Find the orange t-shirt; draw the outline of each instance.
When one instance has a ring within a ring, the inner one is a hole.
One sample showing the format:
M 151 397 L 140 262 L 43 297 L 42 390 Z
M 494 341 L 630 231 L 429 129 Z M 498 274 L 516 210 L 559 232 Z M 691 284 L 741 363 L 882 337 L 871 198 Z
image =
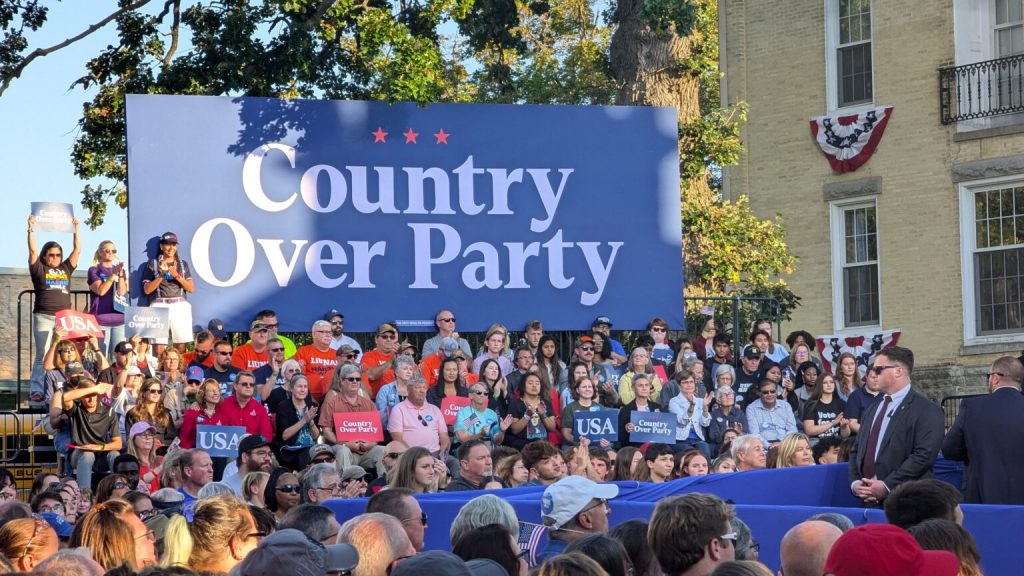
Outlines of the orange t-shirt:
M 370 380 L 366 374 L 366 370 L 386 363 L 391 360 L 394 356 L 393 354 L 386 354 L 376 349 L 364 353 L 361 358 L 360 368 L 363 373 L 363 380 L 369 387 L 372 393 L 374 400 L 377 393 L 382 386 L 395 380 L 394 368 L 387 368 L 380 378 Z
M 269 360 L 268 352 L 265 350 L 261 353 L 256 352 L 250 342 L 235 349 L 232 358 L 232 365 L 239 370 L 244 370 L 253 371 L 267 364 Z
M 331 383 L 333 372 L 338 363 L 337 355 L 335 350 L 329 349 L 325 352 L 320 351 L 313 345 L 307 345 L 298 349 L 293 359 L 304 363 L 304 372 L 309 382 L 310 393 L 316 402 L 321 403 Z
M 420 370 L 422 375 L 425 379 L 429 388 L 435 385 L 439 377 L 439 372 L 442 361 L 442 359 L 435 354 L 432 354 L 421 362 Z

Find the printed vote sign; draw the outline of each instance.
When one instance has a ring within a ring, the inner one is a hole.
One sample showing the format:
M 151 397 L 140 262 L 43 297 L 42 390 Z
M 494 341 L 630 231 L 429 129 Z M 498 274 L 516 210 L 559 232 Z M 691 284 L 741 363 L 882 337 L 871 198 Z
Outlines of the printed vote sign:
M 169 309 L 165 308 L 137 307 L 129 307 L 125 312 L 125 330 L 127 338 L 138 335 L 144 338 L 166 338 L 169 330 Z
M 375 442 L 383 442 L 383 428 L 379 412 L 373 411 L 362 412 L 334 413 L 335 432 L 338 442 L 358 441 Z
M 67 309 L 56 312 L 55 319 L 57 328 L 62 329 L 67 332 L 66 338 L 71 339 L 86 338 L 93 336 L 101 339 L 105 336 L 94 315 L 77 311 L 72 309 Z
M 574 413 L 573 430 L 573 436 L 577 442 L 581 437 L 585 437 L 594 442 L 604 439 L 613 442 L 618 440 L 617 425 L 618 410 L 601 410 L 592 412 L 578 412 Z
M 211 457 L 229 457 L 233 458 L 238 456 L 238 444 L 247 433 L 246 428 L 242 426 L 198 425 L 196 443 L 197 447 L 208 452 Z
M 455 422 L 455 419 L 460 409 L 466 406 L 469 406 L 471 402 L 469 398 L 456 396 L 457 397 L 445 397 L 442 401 L 442 405 L 441 407 L 446 425 L 453 426 Z
M 642 443 L 647 442 L 674 444 L 676 440 L 677 423 L 675 414 L 663 412 L 651 412 L 631 411 L 630 420 L 635 429 L 629 435 L 629 441 Z
M 67 203 L 47 202 L 31 202 L 31 212 L 35 217 L 35 230 L 42 232 L 57 232 L 70 233 L 74 231 L 73 220 L 73 209 L 72 205 Z

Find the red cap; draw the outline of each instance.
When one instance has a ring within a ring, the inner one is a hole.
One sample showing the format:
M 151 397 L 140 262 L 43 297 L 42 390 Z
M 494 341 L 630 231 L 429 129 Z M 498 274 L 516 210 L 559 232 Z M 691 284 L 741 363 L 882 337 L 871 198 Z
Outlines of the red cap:
M 889 524 L 867 524 L 848 531 L 834 543 L 824 568 L 824 573 L 839 576 L 957 576 L 960 568 L 958 559 L 952 552 L 923 550 L 916 540 L 905 530 Z

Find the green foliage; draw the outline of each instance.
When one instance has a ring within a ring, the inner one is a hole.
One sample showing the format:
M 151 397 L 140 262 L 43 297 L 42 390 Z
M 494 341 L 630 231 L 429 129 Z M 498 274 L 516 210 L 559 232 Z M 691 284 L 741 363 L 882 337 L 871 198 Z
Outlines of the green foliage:
M 689 33 L 694 22 L 698 8 L 695 2 L 676 0 L 645 0 L 642 9 L 642 15 L 645 22 L 657 33 L 662 33 L 674 30 L 681 35 L 685 36 Z

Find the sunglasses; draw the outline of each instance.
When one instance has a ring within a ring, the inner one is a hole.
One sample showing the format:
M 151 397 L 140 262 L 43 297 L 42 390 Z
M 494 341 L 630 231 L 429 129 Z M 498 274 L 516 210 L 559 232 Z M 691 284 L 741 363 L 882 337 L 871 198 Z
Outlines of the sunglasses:
M 878 366 L 871 367 L 871 371 L 875 376 L 879 376 L 887 369 L 894 368 L 898 367 L 895 365 L 882 365 Z
M 376 335 L 380 338 L 387 340 L 396 340 L 398 336 L 393 333 L 385 333 Z
M 128 483 L 124 482 L 118 482 L 114 483 L 113 487 L 118 490 L 125 489 L 129 488 L 129 487 Z
M 438 321 L 443 322 L 455 322 L 457 318 L 453 317 L 448 317 L 446 318 L 439 318 Z
M 162 389 L 158 388 L 153 388 L 148 390 L 147 391 L 147 392 L 152 393 L 158 393 L 158 394 L 162 392 Z
M 105 249 L 101 250 L 102 253 L 117 254 L 118 252 L 119 251 L 115 248 L 113 249 Z
M 138 512 L 137 515 L 140 519 L 144 521 L 157 515 L 160 511 L 154 507 L 153 509 L 145 510 Z
M 230 356 L 232 355 L 232 351 L 216 351 L 216 354 L 226 356 Z
M 283 352 L 284 348 L 282 347 L 278 347 L 280 348 L 268 348 L 268 352 L 275 353 L 279 352 Z
M 655 326 L 651 328 L 651 331 L 656 332 L 664 332 L 667 330 L 663 327 L 657 326 Z
M 349 354 L 345 354 L 339 355 L 340 357 L 348 359 L 353 359 L 357 356 L 356 355 L 355 353 L 347 353 Z
M 579 349 L 583 352 L 593 352 L 595 347 L 591 346 L 584 346 Z
M 342 380 L 344 380 L 348 382 L 357 382 L 361 381 L 361 378 L 357 377 L 346 377 Z
M 276 486 L 276 490 L 283 493 L 299 493 L 301 490 L 301 486 L 297 484 L 285 484 L 277 487 Z
M 472 390 L 471 393 L 477 395 L 487 395 L 487 391 L 485 390 Z
M 418 414 L 417 415 L 418 419 L 424 427 L 428 427 L 429 423 L 424 419 L 422 415 Z
M 333 325 L 342 325 L 345 323 L 342 321 L 331 321 L 330 323 Z
M 253 388 L 256 384 L 253 382 L 236 382 L 236 385 L 243 387 L 249 388 Z
M 334 463 L 336 459 L 332 456 L 328 456 L 324 457 L 319 457 L 312 460 L 312 464 L 330 463 Z

